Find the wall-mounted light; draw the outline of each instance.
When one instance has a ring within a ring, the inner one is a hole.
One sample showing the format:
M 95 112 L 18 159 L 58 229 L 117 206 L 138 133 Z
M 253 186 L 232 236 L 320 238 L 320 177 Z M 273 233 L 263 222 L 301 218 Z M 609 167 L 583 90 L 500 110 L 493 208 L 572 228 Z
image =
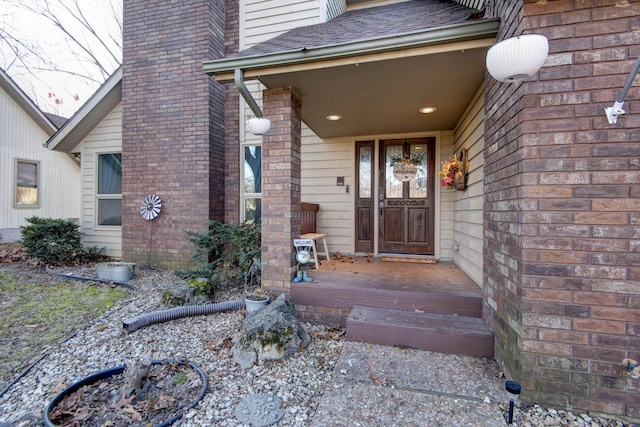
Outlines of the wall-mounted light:
M 544 35 L 536 34 L 526 34 L 504 40 L 496 44 L 489 49 L 486 59 L 486 65 L 488 70 L 492 77 L 501 82 L 508 82 L 508 83 L 521 81 L 529 77 L 538 72 L 546 60 L 549 48 L 548 40 Z
M 605 113 L 609 123 L 613 124 L 617 123 L 618 116 L 626 113 L 624 109 L 623 110 L 624 99 L 634 80 L 640 68 L 640 57 L 638 57 L 630 74 L 618 98 L 614 103 L 612 107 L 605 107 Z
M 269 119 L 261 117 L 261 118 L 255 117 L 250 119 L 246 121 L 247 128 L 249 132 L 255 135 L 262 135 L 269 131 L 271 126 L 271 123 Z

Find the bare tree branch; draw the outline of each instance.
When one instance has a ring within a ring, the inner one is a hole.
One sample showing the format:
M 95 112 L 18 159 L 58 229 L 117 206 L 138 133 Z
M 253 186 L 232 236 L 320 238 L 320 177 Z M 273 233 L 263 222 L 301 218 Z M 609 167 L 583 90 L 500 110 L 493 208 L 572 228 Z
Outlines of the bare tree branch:
M 0 0 L 0 67 L 13 77 L 22 76 L 21 86 L 31 86 L 24 81 L 28 77 L 33 83 L 32 87 L 41 86 L 54 74 L 60 76 L 57 80 L 82 82 L 95 90 L 100 84 L 106 80 L 121 63 L 122 51 L 122 2 L 118 0 L 96 0 L 92 1 L 74 0 Z M 31 93 L 29 94 L 37 103 L 42 94 Z M 35 38 L 33 34 L 39 34 L 41 38 Z

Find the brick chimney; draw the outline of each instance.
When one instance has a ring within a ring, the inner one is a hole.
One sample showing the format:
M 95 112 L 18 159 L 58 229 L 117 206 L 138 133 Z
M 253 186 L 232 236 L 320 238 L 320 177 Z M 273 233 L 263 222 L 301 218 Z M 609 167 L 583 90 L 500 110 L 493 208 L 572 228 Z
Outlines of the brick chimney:
M 122 105 L 123 115 L 123 216 L 122 225 L 123 259 L 154 267 L 172 268 L 182 266 L 189 261 L 193 253 L 193 246 L 185 237 L 185 230 L 206 231 L 208 219 L 224 219 L 224 87 L 203 72 L 201 62 L 206 59 L 221 58 L 224 54 L 225 0 L 187 0 L 158 2 L 142 1 L 124 1 L 124 31 Z M 157 194 L 162 200 L 162 211 L 155 220 L 147 221 L 139 214 L 141 202 L 149 194 Z

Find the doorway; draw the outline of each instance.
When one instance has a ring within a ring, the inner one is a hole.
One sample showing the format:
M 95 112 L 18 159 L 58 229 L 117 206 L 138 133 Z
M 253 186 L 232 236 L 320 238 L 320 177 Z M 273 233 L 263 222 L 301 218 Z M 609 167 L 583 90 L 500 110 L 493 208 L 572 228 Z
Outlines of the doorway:
M 374 141 L 361 141 L 356 144 L 356 167 L 357 171 L 356 206 L 356 252 L 374 252 L 374 237 L 377 232 L 378 253 L 414 254 L 419 255 L 435 255 L 435 137 L 423 137 L 425 138 L 387 139 L 378 141 L 378 163 L 374 164 L 373 157 Z M 378 176 L 377 185 L 374 189 L 374 173 Z

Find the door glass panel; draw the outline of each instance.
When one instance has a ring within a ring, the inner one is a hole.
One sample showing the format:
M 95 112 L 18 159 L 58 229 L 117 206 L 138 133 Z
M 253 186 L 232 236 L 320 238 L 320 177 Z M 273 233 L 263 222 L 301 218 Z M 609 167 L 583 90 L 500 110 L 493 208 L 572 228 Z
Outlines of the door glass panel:
M 367 146 L 365 147 L 360 147 L 359 152 L 359 198 L 371 198 L 371 170 L 372 158 L 371 147 Z
M 417 174 L 415 178 L 410 181 L 409 190 L 409 196 L 412 198 L 425 198 L 427 195 L 427 187 L 426 148 L 426 144 L 415 144 L 410 146 L 410 157 L 412 164 L 417 165 Z
M 402 159 L 403 153 L 403 149 L 402 145 L 385 146 L 385 165 L 386 171 L 385 194 L 386 198 L 401 198 L 403 195 L 403 183 L 394 177 L 393 172 L 393 168 L 391 165 L 393 159 Z

